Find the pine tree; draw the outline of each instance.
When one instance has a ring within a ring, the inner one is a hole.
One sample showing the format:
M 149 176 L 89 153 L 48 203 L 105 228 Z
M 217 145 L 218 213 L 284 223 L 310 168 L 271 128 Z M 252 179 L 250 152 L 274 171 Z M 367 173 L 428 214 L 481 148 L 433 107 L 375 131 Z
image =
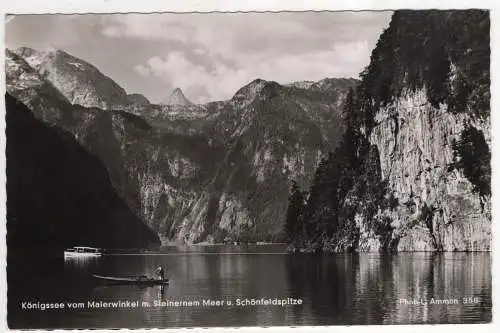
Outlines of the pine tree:
M 295 181 L 293 181 L 289 198 L 289 202 L 286 217 L 285 230 L 287 236 L 291 242 L 296 241 L 299 236 L 303 221 L 302 218 L 303 217 L 304 205 L 305 192 L 303 192 Z
M 482 132 L 474 127 L 469 125 L 464 128 L 461 138 L 458 142 L 454 142 L 453 147 L 456 161 L 453 165 L 458 169 L 463 170 L 464 174 L 474 186 L 474 192 L 478 193 L 483 197 L 491 195 L 491 167 L 490 163 L 491 159 L 491 153 Z

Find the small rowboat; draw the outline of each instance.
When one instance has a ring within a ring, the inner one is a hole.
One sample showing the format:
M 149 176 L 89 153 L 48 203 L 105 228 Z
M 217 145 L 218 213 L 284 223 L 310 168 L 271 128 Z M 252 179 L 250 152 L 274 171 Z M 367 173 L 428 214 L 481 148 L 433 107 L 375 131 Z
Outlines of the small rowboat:
M 113 284 L 120 284 L 143 285 L 169 285 L 169 279 L 161 279 L 163 280 L 158 279 L 150 278 L 144 275 L 125 277 L 120 277 L 104 276 L 92 274 L 93 277 L 101 281 Z

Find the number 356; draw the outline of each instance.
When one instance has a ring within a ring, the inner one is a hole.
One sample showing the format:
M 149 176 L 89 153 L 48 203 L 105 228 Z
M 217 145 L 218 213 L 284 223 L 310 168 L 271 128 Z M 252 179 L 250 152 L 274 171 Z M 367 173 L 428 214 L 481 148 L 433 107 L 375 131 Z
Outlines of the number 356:
M 477 297 L 463 297 L 463 304 L 475 304 L 479 303 L 479 298 Z

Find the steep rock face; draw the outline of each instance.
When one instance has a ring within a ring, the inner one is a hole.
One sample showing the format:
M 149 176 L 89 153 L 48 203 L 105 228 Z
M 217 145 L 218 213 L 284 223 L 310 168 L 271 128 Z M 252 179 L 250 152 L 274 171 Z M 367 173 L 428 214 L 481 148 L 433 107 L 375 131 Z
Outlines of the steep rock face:
M 35 99 L 39 93 L 45 93 L 63 101 L 67 101 L 67 99 L 55 88 L 45 80 L 32 68 L 27 64 L 25 60 L 6 48 L 5 53 L 5 67 L 7 91 L 14 91 L 24 99 Z
M 391 220 L 391 243 L 399 250 L 489 251 L 491 243 L 491 208 L 490 171 L 491 149 L 489 91 L 489 14 L 483 11 L 423 12 L 418 15 L 404 11 L 395 14 L 390 26 L 384 33 L 373 55 L 366 80 L 367 91 L 378 91 L 379 107 L 373 110 L 374 127 L 368 139 L 379 151 L 381 177 L 387 184 L 387 190 L 400 204 L 391 209 L 380 212 Z M 388 60 L 400 64 L 392 67 L 393 77 L 392 82 L 376 79 L 373 74 L 378 73 L 380 66 L 386 66 Z M 422 40 L 427 40 L 429 54 L 408 55 Z M 382 59 L 384 53 L 400 40 L 401 48 L 396 48 Z M 406 79 L 398 75 L 406 69 L 408 73 Z M 442 38 L 441 31 L 446 31 L 450 38 Z
M 342 104 L 347 92 L 342 86 L 332 93 L 285 87 L 273 82 L 257 80 L 240 90 L 232 100 L 197 106 L 129 105 L 122 111 L 105 112 L 96 108 L 86 108 L 68 103 L 63 97 L 57 99 L 58 91 L 19 56 L 11 54 L 7 56 L 8 68 L 8 91 L 25 103 L 39 119 L 72 133 L 78 141 L 105 164 L 114 187 L 133 211 L 165 240 L 192 242 L 232 239 L 273 239 L 281 235 L 288 190 L 291 179 L 307 185 L 322 154 L 334 147 L 343 130 L 343 121 L 337 105 Z M 30 77 L 38 85 L 27 85 L 26 77 Z
M 397 249 L 401 251 L 410 250 L 434 250 L 438 249 L 446 251 L 480 250 L 489 250 L 491 241 L 491 224 L 490 201 L 474 191 L 474 186 L 459 169 L 449 167 L 455 162 L 454 142 L 459 141 L 465 126 L 473 124 L 477 126 L 468 116 L 461 114 L 455 115 L 447 112 L 446 107 L 436 109 L 429 103 L 425 90 L 406 94 L 390 105 L 381 109 L 374 118 L 377 124 L 370 137 L 371 142 L 379 149 L 382 179 L 387 180 L 389 189 L 400 204 L 397 209 L 389 213 L 393 221 L 391 226 L 395 228 L 393 237 L 399 239 Z M 489 133 L 489 127 L 479 127 L 482 133 Z M 409 227 L 415 222 L 415 227 Z
M 394 14 L 389 26 L 382 34 L 372 54 L 370 63 L 362 74 L 362 81 L 353 93 L 348 96 L 345 109 L 346 129 L 338 147 L 318 168 L 306 203 L 296 202 L 289 206 L 289 212 L 299 212 L 287 218 L 288 234 L 292 242 L 291 249 L 337 251 L 489 251 L 491 244 L 491 151 L 489 57 L 489 12 L 472 10 L 468 11 L 399 11 Z
M 134 215 L 119 197 L 110 182 L 106 170 L 100 161 L 89 153 L 69 134 L 59 129 L 49 127 L 33 117 L 30 111 L 21 103 L 7 94 L 6 101 L 7 146 L 6 150 L 7 168 L 7 239 L 10 250 L 14 248 L 62 248 L 77 245 L 130 248 L 135 247 L 145 247 L 159 243 L 158 237 Z
M 54 87 L 72 104 L 78 104 L 87 107 L 94 107 L 105 109 L 119 108 L 129 103 L 128 96 L 124 89 L 102 73 L 94 66 L 61 50 L 51 50 L 43 52 L 27 48 L 21 48 L 11 51 L 23 59 Z

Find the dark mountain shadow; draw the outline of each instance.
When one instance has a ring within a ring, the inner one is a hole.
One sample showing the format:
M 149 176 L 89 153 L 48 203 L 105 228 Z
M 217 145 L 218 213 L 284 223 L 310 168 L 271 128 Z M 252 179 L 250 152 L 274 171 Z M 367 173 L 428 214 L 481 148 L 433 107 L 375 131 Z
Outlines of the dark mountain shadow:
M 10 95 L 6 95 L 6 127 L 7 144 L 6 149 L 7 171 L 7 243 L 9 251 L 17 249 L 35 249 L 56 250 L 77 244 L 110 248 L 122 247 L 143 247 L 159 242 L 158 238 L 138 217 L 131 213 L 128 207 L 118 196 L 111 184 L 105 168 L 97 158 L 91 155 L 68 133 L 56 128 L 47 126 L 35 118 L 25 106 Z

